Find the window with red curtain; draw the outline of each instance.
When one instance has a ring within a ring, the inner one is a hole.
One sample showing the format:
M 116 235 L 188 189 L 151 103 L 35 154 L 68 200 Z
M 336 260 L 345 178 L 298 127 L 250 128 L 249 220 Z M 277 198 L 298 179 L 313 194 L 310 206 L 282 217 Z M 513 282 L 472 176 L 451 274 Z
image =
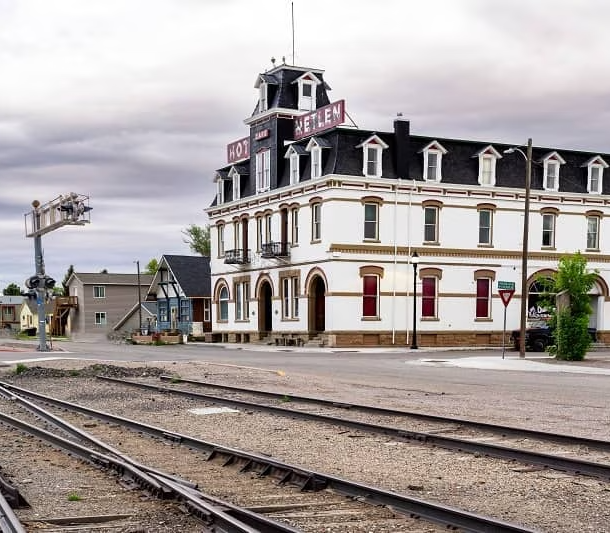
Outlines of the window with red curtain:
M 378 276 L 374 275 L 365 275 L 363 278 L 363 317 L 378 317 Z
M 476 312 L 476 318 L 490 318 L 490 278 L 478 278 L 477 281 Z
M 433 277 L 424 277 L 422 280 L 422 295 L 421 299 L 422 303 L 422 317 L 436 318 L 436 303 L 437 289 L 436 291 L 437 278 Z

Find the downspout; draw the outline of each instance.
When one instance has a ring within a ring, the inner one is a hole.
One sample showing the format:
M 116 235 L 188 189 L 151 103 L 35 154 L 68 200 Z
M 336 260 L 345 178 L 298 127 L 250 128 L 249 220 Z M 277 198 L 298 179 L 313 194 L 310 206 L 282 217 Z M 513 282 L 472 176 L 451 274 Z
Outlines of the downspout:
M 408 215 L 407 245 L 408 258 L 407 269 L 411 259 L 412 254 L 411 241 L 412 213 L 412 200 L 413 190 L 416 188 L 415 179 L 413 179 L 413 184 L 409 192 Z M 408 298 L 405 299 L 406 307 L 406 317 L 407 321 L 406 330 L 406 345 L 409 345 L 410 341 L 409 339 L 410 335 L 409 326 L 409 311 Z M 406 283 L 406 292 L 408 292 L 408 280 Z M 414 291 L 415 293 L 415 286 Z
M 396 328 L 395 323 L 396 294 L 396 281 L 397 259 L 397 220 L 398 194 L 398 190 L 400 182 L 400 178 L 397 178 L 397 182 L 395 186 L 394 216 L 394 259 L 393 282 L 392 309 L 392 345 L 395 345 Z

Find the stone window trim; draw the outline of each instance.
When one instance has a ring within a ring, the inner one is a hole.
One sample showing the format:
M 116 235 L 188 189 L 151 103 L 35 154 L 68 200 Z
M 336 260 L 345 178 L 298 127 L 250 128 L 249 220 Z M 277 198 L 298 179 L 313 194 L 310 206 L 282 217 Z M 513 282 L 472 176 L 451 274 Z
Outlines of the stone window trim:
M 483 210 L 489 210 L 494 212 L 497 210 L 497 206 L 495 204 L 489 203 L 481 203 L 476 206 L 478 211 Z
M 560 211 L 557 207 L 544 207 L 540 209 L 540 213 L 541 215 L 548 214 L 552 214 L 556 216 L 560 215 Z
M 367 275 L 377 275 L 382 280 L 384 276 L 384 268 L 379 266 L 371 265 L 367 265 L 359 268 L 359 275 L 361 278 Z
M 427 267 L 418 269 L 418 276 L 420 280 L 427 277 L 435 277 L 438 281 L 442 280 L 442 270 L 438 268 L 430 267 Z
M 360 203 L 363 205 L 369 203 L 376 203 L 381 206 L 384 202 L 383 198 L 376 196 L 365 196 L 360 199 Z
M 437 141 L 433 140 L 418 152 L 423 154 L 423 181 L 442 182 L 442 156 L 447 154 L 447 150 Z M 434 176 L 429 175 L 430 168 L 429 161 L 429 155 L 434 153 L 437 157 L 435 172 Z
M 474 271 L 473 275 L 473 279 L 476 281 L 477 279 L 484 278 L 488 278 L 493 282 L 495 281 L 496 277 L 496 273 L 494 270 L 488 269 L 479 269 Z
M 429 199 L 430 200 L 426 200 L 421 203 L 422 207 L 422 208 L 431 207 L 435 207 L 442 210 L 443 204 L 441 201 L 437 200 Z

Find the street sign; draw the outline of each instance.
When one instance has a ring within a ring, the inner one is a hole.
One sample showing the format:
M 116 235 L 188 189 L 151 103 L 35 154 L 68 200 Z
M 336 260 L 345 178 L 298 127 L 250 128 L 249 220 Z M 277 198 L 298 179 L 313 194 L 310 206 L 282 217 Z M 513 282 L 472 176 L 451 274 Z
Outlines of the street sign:
M 515 289 L 515 284 L 514 282 L 502 281 L 498 281 L 498 289 L 501 290 L 510 290 L 514 291 Z
M 514 293 L 514 289 L 501 289 L 499 290 L 498 291 L 499 295 L 505 307 L 507 307 Z

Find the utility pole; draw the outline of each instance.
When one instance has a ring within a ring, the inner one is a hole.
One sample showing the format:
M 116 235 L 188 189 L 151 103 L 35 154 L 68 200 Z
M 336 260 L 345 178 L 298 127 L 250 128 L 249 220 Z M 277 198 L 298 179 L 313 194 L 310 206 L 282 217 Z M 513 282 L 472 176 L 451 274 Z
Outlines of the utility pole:
M 139 334 L 142 334 L 142 311 L 141 290 L 141 286 L 140 269 L 139 260 L 136 260 L 135 262 L 137 266 L 137 280 L 138 302 L 139 324 Z

